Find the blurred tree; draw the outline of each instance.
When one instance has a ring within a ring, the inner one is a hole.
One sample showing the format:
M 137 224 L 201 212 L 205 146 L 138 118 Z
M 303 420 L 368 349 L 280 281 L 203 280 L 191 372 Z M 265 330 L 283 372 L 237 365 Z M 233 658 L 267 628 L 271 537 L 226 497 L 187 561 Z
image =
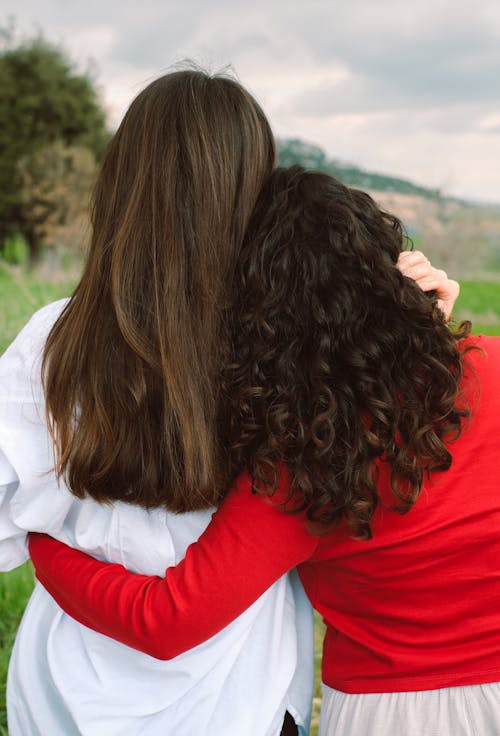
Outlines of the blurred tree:
M 94 178 L 96 165 L 93 153 L 90 149 L 82 146 L 67 146 L 60 141 L 56 142 L 39 147 L 19 159 L 16 171 L 16 186 L 19 196 L 17 223 L 27 242 L 32 259 L 37 259 L 41 243 L 59 241 L 61 230 L 68 222 L 76 220 L 87 210 L 88 198 Z
M 109 137 L 105 122 L 105 116 L 90 74 L 79 74 L 61 50 L 40 37 L 14 46 L 12 29 L 4 29 L 0 34 L 0 248 L 8 235 L 19 232 L 27 239 L 32 257 L 37 257 L 44 232 L 43 222 L 44 212 L 54 220 L 58 204 L 53 199 L 50 208 L 37 206 L 36 214 L 29 209 L 36 204 L 27 194 L 28 182 L 27 171 L 32 170 L 32 183 L 36 179 L 38 187 L 42 186 L 43 172 L 40 168 L 40 161 L 46 159 L 49 168 L 57 158 L 66 160 L 66 166 L 75 167 L 75 156 L 63 157 L 64 147 L 88 148 L 95 160 L 100 156 Z M 60 217 L 66 205 L 61 201 Z M 47 168 L 47 177 L 54 177 Z

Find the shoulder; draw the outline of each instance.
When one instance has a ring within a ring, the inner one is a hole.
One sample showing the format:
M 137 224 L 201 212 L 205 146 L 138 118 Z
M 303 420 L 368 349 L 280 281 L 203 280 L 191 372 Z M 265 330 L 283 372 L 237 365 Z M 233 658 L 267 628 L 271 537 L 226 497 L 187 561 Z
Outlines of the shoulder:
M 473 365 L 476 370 L 488 372 L 491 370 L 496 370 L 500 364 L 500 336 L 476 335 L 471 335 L 462 342 L 461 347 L 466 356 L 466 362 Z
M 488 356 L 489 353 L 496 355 L 500 353 L 500 336 L 477 335 L 473 339 L 473 343 L 484 350 Z
M 494 417 L 500 413 L 500 393 L 498 389 L 498 383 L 500 376 L 500 337 L 480 335 L 468 337 L 462 344 L 463 355 L 463 377 L 462 388 L 474 415 L 480 409 L 484 424 L 484 416 Z
M 69 301 L 69 298 L 64 298 L 48 304 L 44 306 L 35 312 L 21 331 L 15 340 L 24 339 L 22 340 L 42 338 L 45 341 L 52 327 L 65 308 Z
M 6 357 L 10 354 L 15 353 L 26 358 L 28 358 L 39 352 L 43 347 L 50 331 L 70 299 L 66 298 L 48 304 L 43 307 L 34 313 L 5 352 Z
M 50 331 L 58 318 L 61 314 L 69 300 L 62 299 L 45 306 L 35 312 L 0 358 L 0 392 L 3 396 L 27 394 L 27 395 L 38 394 L 37 389 L 40 385 L 41 372 L 41 363 L 44 346 Z

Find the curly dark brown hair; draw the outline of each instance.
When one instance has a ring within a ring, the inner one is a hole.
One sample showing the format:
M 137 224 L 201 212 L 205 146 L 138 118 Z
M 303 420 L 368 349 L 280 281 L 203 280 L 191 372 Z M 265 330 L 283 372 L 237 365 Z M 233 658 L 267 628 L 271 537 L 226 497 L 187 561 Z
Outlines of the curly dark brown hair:
M 381 210 L 367 193 L 348 188 L 330 176 L 296 167 L 276 170 L 262 192 L 249 227 L 236 279 L 235 298 L 231 315 L 233 336 L 232 355 L 223 377 L 224 405 L 220 424 L 227 427 L 233 475 L 247 465 L 257 490 L 270 494 L 276 487 L 280 465 L 285 463 L 291 474 L 295 508 L 305 509 L 320 531 L 329 531 L 345 518 L 359 538 L 371 537 L 370 523 L 377 504 L 377 459 L 387 460 L 392 469 L 391 481 L 397 509 L 407 512 L 418 497 L 426 472 L 449 469 L 452 457 L 444 442 L 459 435 L 469 410 L 459 396 L 465 349 L 459 342 L 470 332 L 470 323 L 463 323 L 454 331 L 449 328 L 434 299 L 398 271 L 395 263 L 407 240 L 399 219 Z

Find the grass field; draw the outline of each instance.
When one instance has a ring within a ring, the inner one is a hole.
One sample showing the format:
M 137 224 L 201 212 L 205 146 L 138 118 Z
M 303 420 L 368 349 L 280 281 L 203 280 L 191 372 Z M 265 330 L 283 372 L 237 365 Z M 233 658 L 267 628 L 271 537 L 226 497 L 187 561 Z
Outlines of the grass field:
M 39 273 L 25 273 L 18 267 L 12 267 L 0 261 L 0 354 L 4 350 L 33 312 L 44 304 L 69 294 L 75 282 L 75 277 L 65 269 Z M 5 705 L 5 684 L 8 660 L 16 629 L 33 585 L 33 577 L 31 567 L 27 564 L 17 570 L 0 575 L 0 736 L 7 736 Z M 472 319 L 474 331 L 488 334 L 500 334 L 500 283 L 484 282 L 463 282 L 461 295 L 455 311 L 455 319 Z M 318 621 L 316 643 L 317 671 L 312 734 L 316 733 L 317 722 L 320 700 L 319 669 L 322 629 Z
M 43 278 L 36 272 L 25 272 L 20 266 L 13 266 L 0 260 L 0 355 L 33 313 L 42 306 L 70 294 L 75 285 L 75 279 L 65 271 L 57 270 Z
M 0 736 L 7 736 L 5 697 L 6 682 L 8 662 L 16 631 L 18 626 L 25 606 L 33 586 L 33 575 L 31 565 L 27 563 L 21 567 L 9 573 L 0 573 Z
M 473 328 L 473 332 L 491 335 L 500 335 L 500 282 L 477 282 L 463 281 L 461 285 L 461 293 L 455 309 L 454 315 L 456 319 L 471 319 Z

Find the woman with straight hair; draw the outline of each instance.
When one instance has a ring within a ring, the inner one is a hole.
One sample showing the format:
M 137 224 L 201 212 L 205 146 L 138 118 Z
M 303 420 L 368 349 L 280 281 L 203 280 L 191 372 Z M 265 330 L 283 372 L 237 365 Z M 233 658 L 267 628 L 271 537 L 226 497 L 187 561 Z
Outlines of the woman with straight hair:
M 256 101 L 234 80 L 193 70 L 170 73 L 154 81 L 134 100 L 105 154 L 93 195 L 91 244 L 83 275 L 72 297 L 39 310 L 0 360 L 0 567 L 9 570 L 27 560 L 27 531 L 46 532 L 79 550 L 146 575 L 160 575 L 183 558 L 189 544 L 202 534 L 240 469 L 232 445 L 231 369 L 235 345 L 235 296 L 239 293 L 243 242 L 255 204 L 275 165 L 275 143 L 267 121 Z M 35 587 L 19 630 L 10 662 L 7 699 L 10 736 L 117 736 L 189 736 L 196 733 L 270 736 L 308 732 L 313 673 L 311 610 L 295 574 L 281 577 L 232 623 L 170 662 L 163 662 L 97 634 L 64 614 L 41 584 Z M 447 280 L 418 255 L 417 278 L 435 277 L 446 291 Z M 213 616 L 208 601 L 197 601 L 196 618 Z M 251 346 L 241 344 L 242 360 Z
M 150 84 L 132 103 L 103 158 L 92 202 L 92 238 L 84 272 L 72 298 L 46 306 L 36 314 L 0 360 L 0 570 L 12 569 L 27 559 L 26 531 L 43 530 L 80 549 L 145 574 L 158 574 L 184 557 L 186 547 L 201 534 L 230 484 L 226 450 L 219 432 L 219 376 L 228 353 L 227 314 L 243 238 L 258 194 L 275 166 L 275 142 L 265 115 L 250 94 L 235 80 L 190 69 L 165 75 Z M 223 632 L 173 662 L 159 662 L 85 629 L 64 614 L 40 584 L 36 586 L 19 629 L 10 664 L 7 695 L 10 736 L 112 736 L 218 734 L 280 734 L 287 708 L 304 734 L 308 730 L 313 675 L 311 611 L 298 581 L 287 575 Z M 273 688 L 261 687 L 269 677 Z
M 190 546 L 183 561 L 160 577 L 133 575 L 122 566 L 105 564 L 44 535 L 33 535 L 30 546 L 38 578 L 66 612 L 87 626 L 158 658 L 168 659 L 214 635 L 296 564 L 305 590 L 327 625 L 322 658 L 324 690 L 320 735 L 345 736 L 499 735 L 500 731 L 500 499 L 496 469 L 500 431 L 500 338 L 471 337 L 469 322 L 450 330 L 435 297 L 428 297 L 396 268 L 404 242 L 399 220 L 381 211 L 367 194 L 347 188 L 327 175 L 294 169 L 275 171 L 264 189 L 247 232 L 238 269 L 231 312 L 232 352 L 223 373 L 229 450 L 238 478 L 198 542 Z

